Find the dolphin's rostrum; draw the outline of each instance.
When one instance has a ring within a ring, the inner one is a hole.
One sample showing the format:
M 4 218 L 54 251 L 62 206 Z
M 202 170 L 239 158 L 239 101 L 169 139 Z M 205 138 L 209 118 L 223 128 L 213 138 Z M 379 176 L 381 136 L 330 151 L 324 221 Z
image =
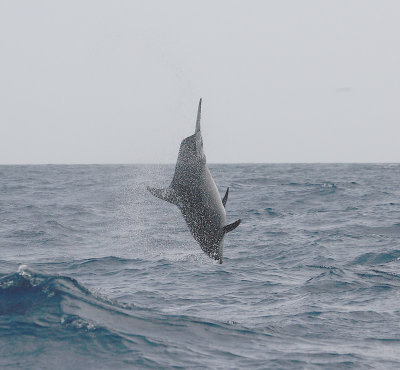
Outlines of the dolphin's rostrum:
M 182 141 L 179 152 L 173 179 L 169 187 L 164 189 L 147 188 L 153 195 L 178 206 L 194 238 L 200 245 L 203 251 L 212 258 L 222 263 L 223 259 L 223 239 L 225 234 L 235 229 L 241 223 L 240 219 L 231 224 L 227 225 L 225 207 L 228 198 L 229 188 L 226 191 L 225 195 L 222 200 L 209 170 L 206 164 L 206 159 L 203 149 L 203 144 L 200 126 L 202 98 L 200 99 L 197 116 L 195 133 Z

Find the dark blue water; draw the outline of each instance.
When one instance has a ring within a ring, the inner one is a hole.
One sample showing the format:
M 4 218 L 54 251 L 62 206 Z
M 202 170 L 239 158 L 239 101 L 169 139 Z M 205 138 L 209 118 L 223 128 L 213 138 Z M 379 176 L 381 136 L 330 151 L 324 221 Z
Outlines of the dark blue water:
M 400 165 L 216 165 L 209 166 L 222 195 L 228 185 L 231 190 L 227 206 L 228 222 L 242 217 L 242 225 L 225 237 L 224 262 L 221 266 L 207 257 L 192 238 L 177 208 L 150 195 L 145 189 L 147 185 L 167 185 L 172 177 L 173 166 L 0 166 L 0 367 L 58 369 L 171 367 L 242 368 L 400 368 Z

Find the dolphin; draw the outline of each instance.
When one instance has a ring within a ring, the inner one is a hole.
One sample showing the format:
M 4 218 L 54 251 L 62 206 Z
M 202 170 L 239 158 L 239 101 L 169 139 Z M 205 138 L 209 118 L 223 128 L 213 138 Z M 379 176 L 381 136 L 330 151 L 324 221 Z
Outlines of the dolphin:
M 169 187 L 162 189 L 147 187 L 148 191 L 155 196 L 166 201 L 178 206 L 186 222 L 191 233 L 202 249 L 208 256 L 222 263 L 223 261 L 223 239 L 225 234 L 233 230 L 241 223 L 240 219 L 230 224 L 226 224 L 226 215 L 225 206 L 228 198 L 229 190 L 229 186 L 222 200 L 216 185 L 206 164 L 206 157 L 203 150 L 203 143 L 200 125 L 202 99 L 200 99 L 198 108 L 195 133 L 182 141 L 180 147 L 174 175 L 171 183 Z

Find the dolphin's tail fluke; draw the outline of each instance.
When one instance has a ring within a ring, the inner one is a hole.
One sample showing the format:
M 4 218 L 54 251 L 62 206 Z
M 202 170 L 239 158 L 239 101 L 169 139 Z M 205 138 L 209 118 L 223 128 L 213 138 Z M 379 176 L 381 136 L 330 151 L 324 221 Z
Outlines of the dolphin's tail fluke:
M 199 132 L 200 130 L 201 111 L 202 98 L 201 97 L 199 102 L 197 115 L 196 126 L 195 133 Z
M 224 234 L 225 233 L 227 233 L 233 230 L 237 227 L 238 227 L 241 222 L 241 219 L 238 220 L 230 224 L 223 227 Z

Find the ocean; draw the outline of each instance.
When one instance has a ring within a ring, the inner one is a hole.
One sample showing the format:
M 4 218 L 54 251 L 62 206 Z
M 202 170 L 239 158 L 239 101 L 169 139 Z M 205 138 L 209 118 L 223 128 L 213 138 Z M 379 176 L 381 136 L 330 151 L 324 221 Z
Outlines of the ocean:
M 220 265 L 205 255 L 192 237 L 177 207 L 156 198 L 146 191 L 146 185 L 167 186 L 172 178 L 174 165 L 50 165 L 0 166 L 0 368 L 34 369 L 189 368 L 315 369 L 360 368 L 400 369 L 400 164 L 231 164 L 208 165 L 221 194 L 231 187 L 226 209 L 228 223 L 241 217 L 243 223 L 225 237 L 224 263 Z

